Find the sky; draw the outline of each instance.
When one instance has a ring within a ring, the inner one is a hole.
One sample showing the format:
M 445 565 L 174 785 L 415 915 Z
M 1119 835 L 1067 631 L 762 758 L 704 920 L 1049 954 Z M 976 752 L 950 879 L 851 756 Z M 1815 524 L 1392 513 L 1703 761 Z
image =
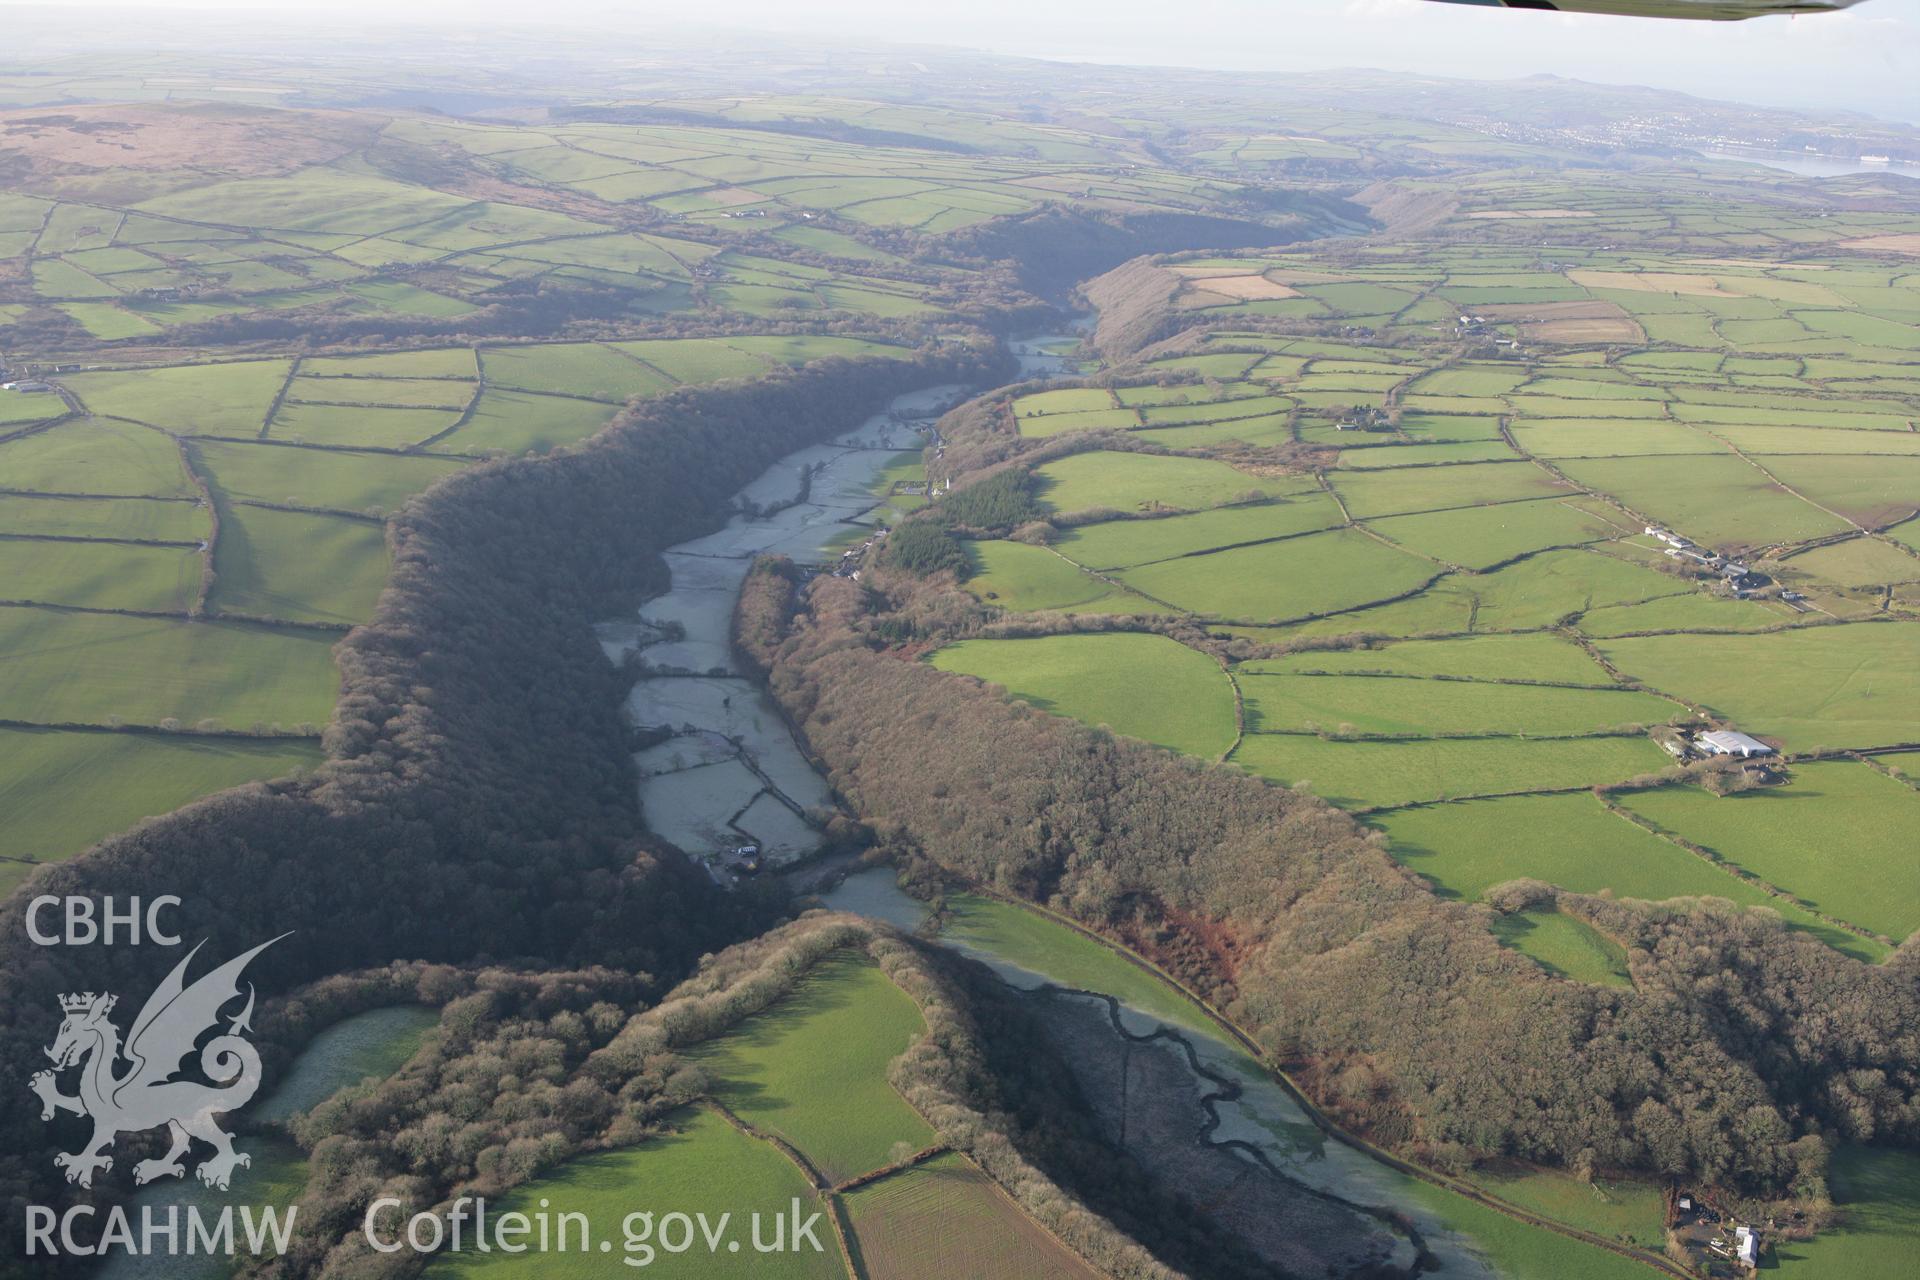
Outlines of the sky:
M 1223 68 L 1243 72 L 1372 67 L 1493 80 L 1548 72 L 1603 83 L 1647 84 L 1714 97 L 1789 107 L 1857 110 L 1920 123 L 1920 0 L 1869 0 L 1849 12 L 1728 24 L 1679 22 L 1472 8 L 1405 0 L 960 0 L 942 6 L 903 0 L 707 0 L 693 7 L 680 0 L 547 0 L 529 7 L 524 0 L 192 0 L 207 9 L 324 13 L 366 25 L 399 20 L 499 21 L 637 30 L 689 20 L 765 33 L 796 32 L 815 38 L 950 45 L 1018 55 L 1126 64 Z M 63 0 L 63 13 L 123 7 L 180 9 L 182 0 Z M 1 12 L 22 0 L 0 0 Z

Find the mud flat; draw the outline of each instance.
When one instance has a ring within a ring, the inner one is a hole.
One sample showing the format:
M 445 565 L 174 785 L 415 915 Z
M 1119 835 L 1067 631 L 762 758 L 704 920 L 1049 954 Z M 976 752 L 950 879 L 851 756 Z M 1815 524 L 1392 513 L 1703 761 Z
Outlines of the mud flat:
M 734 496 L 734 513 L 723 529 L 665 551 L 672 586 L 629 617 L 599 627 L 601 644 L 613 661 L 637 660 L 644 670 L 625 707 L 631 723 L 660 739 L 636 755 L 642 808 L 649 828 L 703 862 L 720 882 L 729 883 L 748 846 L 770 867 L 796 861 L 816 851 L 832 797 L 773 706 L 734 662 L 728 635 L 742 581 L 756 556 L 778 553 L 803 564 L 822 565 L 838 558 L 828 544 L 871 523 L 868 517 L 885 502 L 871 492 L 881 471 L 896 455 L 933 439 L 934 421 L 962 392 L 958 386 L 940 386 L 897 397 L 886 409 L 834 440 L 787 455 Z
M 1023 922 L 1062 932 L 1061 951 L 1085 950 L 1073 963 L 1055 966 L 1040 947 L 1001 947 L 995 939 L 1013 935 L 968 929 L 943 933 L 935 941 L 983 963 L 1039 1004 L 1042 1020 L 1114 1139 L 1168 1180 L 1222 1191 L 1208 1202 L 1230 1216 L 1226 1224 L 1272 1262 L 1300 1275 L 1411 1274 L 1423 1249 L 1444 1275 L 1489 1280 L 1499 1275 L 1471 1240 L 1424 1206 L 1412 1178 L 1324 1135 L 1297 1102 L 1263 1067 L 1174 989 L 1062 927 L 1031 918 Z M 924 907 L 897 888 L 891 869 L 879 868 L 851 873 L 822 897 L 827 905 L 917 931 L 925 919 Z M 1143 981 L 1165 988 L 1143 1000 Z M 1109 965 L 1118 967 L 1105 984 L 1096 971 Z M 1237 1205 L 1259 1209 L 1243 1221 Z

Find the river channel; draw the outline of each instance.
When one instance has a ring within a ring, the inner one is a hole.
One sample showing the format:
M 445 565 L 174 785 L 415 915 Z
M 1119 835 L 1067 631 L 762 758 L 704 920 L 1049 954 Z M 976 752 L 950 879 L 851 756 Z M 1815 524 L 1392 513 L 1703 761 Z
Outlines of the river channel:
M 749 567 L 760 555 L 785 555 L 801 565 L 826 567 L 876 533 L 888 498 L 874 490 L 888 464 L 936 439 L 935 420 L 967 392 L 960 386 L 937 386 L 899 396 L 880 412 L 828 442 L 788 454 L 733 497 L 734 512 L 723 529 L 664 551 L 671 578 L 670 590 L 646 602 L 634 617 L 603 623 L 597 630 L 603 649 L 615 663 L 637 660 L 645 674 L 634 686 L 625 709 L 631 723 L 660 740 L 635 755 L 647 827 L 702 863 L 719 883 L 730 883 L 749 863 L 774 867 L 803 859 L 820 848 L 822 819 L 831 812 L 831 795 L 764 694 L 737 666 L 729 639 L 733 609 Z M 1013 343 L 1022 377 L 1055 376 L 1066 367 L 1057 352 L 1078 336 L 1062 332 Z

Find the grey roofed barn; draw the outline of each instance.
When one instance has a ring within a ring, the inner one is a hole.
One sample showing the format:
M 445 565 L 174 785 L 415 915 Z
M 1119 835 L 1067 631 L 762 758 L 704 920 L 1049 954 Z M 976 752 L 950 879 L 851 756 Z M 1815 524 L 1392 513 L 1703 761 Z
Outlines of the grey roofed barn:
M 1774 748 L 1746 734 L 1730 730 L 1716 730 L 1700 734 L 1695 741 L 1695 745 L 1708 754 L 1747 757 L 1774 754 Z

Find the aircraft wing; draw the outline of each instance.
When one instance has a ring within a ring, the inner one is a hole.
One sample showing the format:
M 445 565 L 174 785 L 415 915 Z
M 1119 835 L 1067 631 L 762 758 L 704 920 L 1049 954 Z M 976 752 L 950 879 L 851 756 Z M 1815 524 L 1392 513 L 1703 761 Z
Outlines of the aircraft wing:
M 1788 15 L 1837 11 L 1854 5 L 1860 0 L 1438 0 L 1438 2 L 1559 12 L 1574 12 L 1634 16 L 1728 21 L 1770 15 Z

